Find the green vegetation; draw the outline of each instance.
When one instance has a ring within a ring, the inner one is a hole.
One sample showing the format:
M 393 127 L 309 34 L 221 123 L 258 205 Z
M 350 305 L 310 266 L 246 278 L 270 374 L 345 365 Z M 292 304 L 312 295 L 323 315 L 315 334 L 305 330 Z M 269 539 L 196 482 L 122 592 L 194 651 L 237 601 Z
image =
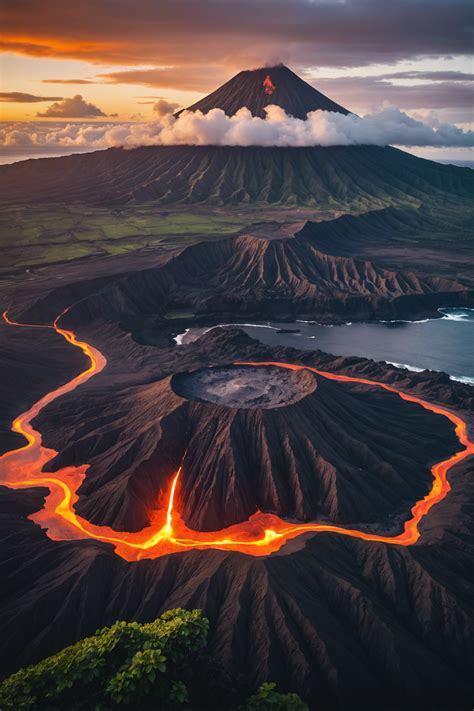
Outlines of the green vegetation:
M 158 711 L 162 709 L 196 708 L 191 695 L 195 691 L 200 709 L 203 677 L 212 682 L 199 668 L 199 654 L 206 644 L 209 624 L 199 610 L 188 611 L 178 608 L 166 612 L 153 622 L 143 624 L 119 621 L 41 661 L 15 673 L 0 684 L 0 710 L 7 711 L 102 711 L 125 709 Z M 283 694 L 276 691 L 276 683 L 264 683 L 238 711 L 309 711 L 297 694 Z
M 170 320 L 179 319 L 189 319 L 195 316 L 195 312 L 188 310 L 180 310 L 176 309 L 168 312 L 164 314 L 165 318 Z
M 200 213 L 197 209 L 174 211 L 165 210 L 149 205 L 120 209 L 98 208 L 75 205 L 57 205 L 46 207 L 19 207 L 3 209 L 0 218 L 0 262 L 4 270 L 13 270 L 97 255 L 115 255 L 149 247 L 167 249 L 185 246 L 204 239 L 211 239 L 238 232 L 246 224 L 242 216 L 213 211 Z
M 285 694 L 279 693 L 276 689 L 276 684 L 272 682 L 268 682 L 261 685 L 257 692 L 249 698 L 242 711 L 309 711 L 307 706 L 298 695 L 293 693 Z
M 84 639 L 35 665 L 19 671 L 4 681 L 0 687 L 0 709 L 18 711 L 38 709 L 77 710 L 120 708 L 147 708 L 147 704 L 156 709 L 183 705 L 188 699 L 186 680 L 191 674 L 193 657 L 206 644 L 208 623 L 199 610 L 189 611 L 175 609 L 167 612 L 153 622 L 146 624 L 117 622 L 111 627 L 98 630 L 94 636 Z
M 224 207 L 202 207 L 195 205 L 168 208 L 150 203 L 117 209 L 85 206 L 80 204 L 4 208 L 0 215 L 0 272 L 9 273 L 82 258 L 123 254 L 145 249 L 159 249 L 165 251 L 180 249 L 204 240 L 214 240 L 238 233 L 251 225 L 274 225 L 288 223 L 330 221 L 344 214 L 357 215 L 361 212 L 369 216 L 368 233 L 364 232 L 365 222 L 360 220 L 360 230 L 357 225 L 347 225 L 356 230 L 350 236 L 367 242 L 373 233 L 379 232 L 384 239 L 399 241 L 401 246 L 409 247 L 413 243 L 465 241 L 472 239 L 473 209 L 467 200 L 459 198 L 445 198 L 427 202 L 422 205 L 412 204 L 375 212 L 366 205 L 352 205 L 351 209 L 323 209 L 314 207 L 253 204 Z M 344 237 L 344 225 L 337 222 L 334 226 L 334 239 Z M 373 221 L 370 215 L 378 215 Z

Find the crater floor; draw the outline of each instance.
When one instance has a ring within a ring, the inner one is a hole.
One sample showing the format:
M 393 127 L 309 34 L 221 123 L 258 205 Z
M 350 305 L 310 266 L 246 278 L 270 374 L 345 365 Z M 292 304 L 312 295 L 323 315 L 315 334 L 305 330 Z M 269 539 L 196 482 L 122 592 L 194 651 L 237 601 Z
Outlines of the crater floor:
M 295 403 L 313 392 L 317 385 L 315 376 L 306 371 L 292 371 L 273 366 L 255 368 L 251 366 L 230 365 L 230 366 L 200 369 L 193 372 L 180 373 L 174 376 L 171 383 L 174 392 L 181 397 L 191 400 L 205 401 L 231 408 L 264 409 L 281 408 Z

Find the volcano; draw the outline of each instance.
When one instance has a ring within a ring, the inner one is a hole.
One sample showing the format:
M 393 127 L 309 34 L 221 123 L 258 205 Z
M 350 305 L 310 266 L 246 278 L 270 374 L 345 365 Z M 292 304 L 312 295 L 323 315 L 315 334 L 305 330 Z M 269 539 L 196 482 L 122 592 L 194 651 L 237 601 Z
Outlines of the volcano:
M 0 167 L 0 204 L 79 203 L 97 206 L 131 205 L 149 202 L 161 205 L 256 205 L 308 206 L 325 210 L 361 211 L 407 204 L 414 205 L 448 197 L 470 198 L 474 191 L 474 170 L 427 161 L 393 148 L 371 145 L 284 147 L 193 145 L 158 145 L 128 149 L 116 148 L 79 155 L 25 161 Z M 218 107 L 230 115 L 246 106 L 255 116 L 264 117 L 267 105 L 276 104 L 293 116 L 304 120 L 310 111 L 321 110 L 349 114 L 348 110 L 331 101 L 283 65 L 242 72 L 212 93 L 187 109 L 206 113 Z
M 91 465 L 80 491 L 77 511 L 92 523 L 110 525 L 116 530 L 137 531 L 149 525 L 150 504 L 167 494 L 171 473 L 187 453 L 177 502 L 182 517 L 193 530 L 215 531 L 246 520 L 258 510 L 301 521 L 322 519 L 337 523 L 379 523 L 398 511 L 405 511 L 428 490 L 430 479 L 429 462 L 447 456 L 456 442 L 444 419 L 370 388 L 334 383 L 304 371 L 294 372 L 274 367 L 258 368 L 230 365 L 208 368 L 192 368 L 201 362 L 203 351 L 215 349 L 226 339 L 218 331 L 206 335 L 206 343 L 196 343 L 187 353 L 180 351 L 171 372 L 165 366 L 162 377 L 148 383 L 110 389 L 98 417 L 94 392 L 53 404 L 40 425 L 45 439 L 58 445 L 61 453 L 46 466 L 50 472 L 85 460 Z M 105 431 L 103 421 L 110 423 Z
M 272 67 L 247 70 L 241 72 L 210 94 L 187 108 L 186 110 L 206 113 L 215 108 L 221 109 L 229 116 L 235 114 L 239 109 L 244 107 L 250 110 L 252 115 L 264 118 L 266 114 L 265 107 L 274 104 L 284 109 L 287 114 L 300 119 L 306 119 L 308 112 L 320 110 L 347 114 L 351 113 L 321 93 L 299 77 L 287 67 L 283 65 L 277 65 Z

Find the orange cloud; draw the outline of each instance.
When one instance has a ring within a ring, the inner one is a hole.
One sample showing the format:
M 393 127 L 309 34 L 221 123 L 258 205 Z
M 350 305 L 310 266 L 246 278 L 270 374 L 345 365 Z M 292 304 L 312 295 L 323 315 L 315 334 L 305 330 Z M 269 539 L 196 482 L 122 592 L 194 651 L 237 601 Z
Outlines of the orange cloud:
M 45 79 L 40 81 L 41 83 L 50 84 L 60 84 L 71 85 L 73 84 L 78 85 L 82 85 L 95 84 L 99 82 L 93 81 L 94 80 L 77 79 Z
M 213 65 L 198 65 L 191 67 L 183 66 L 163 68 L 143 69 L 120 71 L 99 74 L 97 78 L 108 83 L 119 84 L 134 84 L 156 88 L 169 89 L 178 89 L 184 91 L 207 91 L 215 89 L 219 84 L 229 79 L 233 72 Z
M 50 101 L 61 101 L 63 97 L 53 97 L 39 96 L 21 92 L 0 92 L 0 102 L 25 103 L 52 102 Z

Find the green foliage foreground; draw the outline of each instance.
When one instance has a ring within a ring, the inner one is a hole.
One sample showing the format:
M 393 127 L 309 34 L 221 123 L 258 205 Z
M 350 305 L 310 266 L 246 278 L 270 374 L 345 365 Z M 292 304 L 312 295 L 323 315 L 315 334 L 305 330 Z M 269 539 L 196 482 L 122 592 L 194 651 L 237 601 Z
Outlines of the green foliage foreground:
M 276 684 L 272 682 L 268 682 L 262 684 L 256 693 L 249 698 L 242 711 L 309 711 L 307 706 L 298 695 L 293 693 L 283 694 L 276 690 Z
M 195 676 L 197 656 L 206 644 L 209 623 L 199 610 L 188 611 L 178 608 L 167 612 L 151 623 L 142 624 L 121 621 L 99 630 L 92 636 L 84 639 L 35 665 L 20 670 L 0 684 L 0 709 L 20 711 L 105 711 L 109 709 L 151 709 L 196 708 L 189 699 L 188 688 Z M 307 707 L 296 694 L 282 694 L 276 691 L 275 683 L 264 683 L 239 711 L 307 711 Z
M 187 702 L 187 690 L 184 680 L 194 655 L 207 643 L 208 621 L 199 610 L 189 611 L 176 609 L 165 612 L 159 619 L 147 624 L 117 622 L 109 628 L 105 628 L 37 664 L 21 670 L 4 681 L 0 687 L 0 708 L 22 711 L 28 709 L 103 709 L 127 706 L 138 708 L 144 703 L 153 703 L 154 708 L 178 705 Z

